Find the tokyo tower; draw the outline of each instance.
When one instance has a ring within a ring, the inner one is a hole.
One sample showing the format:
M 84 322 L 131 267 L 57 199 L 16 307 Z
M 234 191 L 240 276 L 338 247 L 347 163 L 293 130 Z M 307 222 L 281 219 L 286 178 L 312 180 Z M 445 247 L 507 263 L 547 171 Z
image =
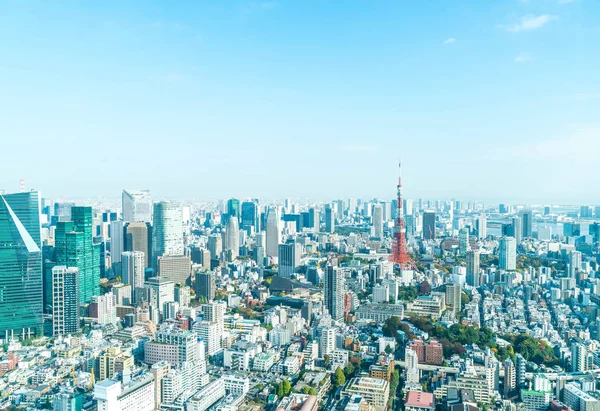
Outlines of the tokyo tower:
M 404 216 L 402 196 L 402 187 L 401 176 L 399 176 L 397 188 L 397 207 L 395 224 L 393 234 L 392 250 L 389 256 L 389 260 L 399 267 L 402 270 L 417 269 L 408 252 L 406 241 L 406 232 L 404 220 Z M 399 169 L 401 169 L 401 164 L 399 161 Z

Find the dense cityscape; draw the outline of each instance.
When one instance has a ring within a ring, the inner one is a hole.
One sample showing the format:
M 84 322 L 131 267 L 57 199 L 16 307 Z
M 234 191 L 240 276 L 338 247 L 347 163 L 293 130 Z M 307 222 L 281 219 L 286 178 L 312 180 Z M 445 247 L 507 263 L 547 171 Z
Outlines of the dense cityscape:
M 21 192 L 0 194 L 0 337 L 0 401 L 3 409 L 72 411 L 219 410 L 338 411 L 518 410 L 587 411 L 600 409 L 596 379 L 600 366 L 600 338 L 598 256 L 600 206 L 491 204 L 456 199 L 434 200 L 404 198 L 400 181 L 393 199 L 343 199 L 327 202 L 285 201 L 264 203 L 257 199 L 231 199 L 212 203 L 154 200 L 149 190 L 123 189 L 121 201 L 76 202 L 46 198 L 39 192 L 21 187 Z

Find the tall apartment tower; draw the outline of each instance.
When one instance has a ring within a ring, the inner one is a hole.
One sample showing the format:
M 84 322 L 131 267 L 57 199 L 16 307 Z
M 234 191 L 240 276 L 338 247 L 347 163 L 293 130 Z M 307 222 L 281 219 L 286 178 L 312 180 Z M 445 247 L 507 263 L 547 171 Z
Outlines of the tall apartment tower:
M 325 272 L 324 279 L 324 295 L 325 305 L 333 320 L 340 321 L 344 319 L 344 295 L 345 281 L 344 272 L 336 267 L 328 265 Z
M 372 210 L 372 218 L 373 232 L 373 236 L 377 238 L 383 238 L 383 208 L 381 204 L 374 204 Z
M 78 294 L 79 290 L 78 283 L 78 279 L 79 273 L 77 268 L 73 267 L 59 266 L 52 267 L 52 305 L 53 309 L 52 314 L 53 336 L 65 336 L 71 334 L 75 334 L 79 332 L 79 302 Z
M 6 339 L 13 337 L 27 338 L 42 334 L 42 316 L 43 302 L 42 279 L 42 262 L 40 224 L 40 200 L 38 192 L 31 192 L 11 194 L 0 194 L 0 248 L 0 271 L 1 275 L 0 290 L 0 338 Z
M 145 271 L 145 254 L 140 251 L 127 251 L 122 253 L 121 257 L 122 269 L 122 283 L 130 285 L 132 289 L 135 293 L 136 288 L 144 286 L 145 276 L 144 269 Z
M 153 210 L 152 205 L 152 198 L 149 190 L 123 190 L 122 197 L 122 215 L 123 221 L 130 222 L 152 222 L 152 214 Z
M 182 209 L 178 203 L 167 201 L 162 201 L 154 204 L 154 212 L 153 216 L 154 222 L 152 241 L 153 241 L 152 253 L 153 263 L 153 267 L 157 268 L 158 257 L 165 256 L 176 256 L 184 254 L 183 230 L 183 224 Z
M 325 231 L 328 233 L 334 233 L 335 231 L 335 216 L 334 211 L 331 205 L 328 204 L 325 208 Z
M 266 255 L 269 257 L 277 257 L 278 255 L 280 241 L 279 218 L 278 212 L 277 208 L 273 207 L 269 207 L 267 211 L 266 220 Z
M 461 294 L 462 292 L 461 285 L 457 283 L 452 284 L 446 284 L 446 304 L 451 307 L 452 307 L 454 312 L 457 317 L 462 309 L 462 303 Z
M 467 284 L 473 287 L 478 287 L 481 285 L 480 276 L 480 256 L 479 251 L 473 250 L 467 252 L 466 258 L 467 270 Z
M 481 216 L 477 218 L 477 231 L 478 237 L 479 239 L 483 239 L 487 238 L 487 218 L 485 214 L 482 214 Z
M 516 241 L 514 237 L 509 237 L 505 236 L 500 238 L 499 243 L 499 268 L 502 270 L 516 270 Z

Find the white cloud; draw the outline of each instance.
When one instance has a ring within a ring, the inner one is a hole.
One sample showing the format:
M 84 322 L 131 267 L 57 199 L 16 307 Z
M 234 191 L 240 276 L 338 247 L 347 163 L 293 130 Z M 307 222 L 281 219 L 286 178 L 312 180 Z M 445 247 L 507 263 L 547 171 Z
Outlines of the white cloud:
M 523 52 L 521 53 L 513 60 L 517 63 L 523 63 L 528 62 L 533 60 L 531 53 Z
M 509 26 L 503 25 L 498 26 L 510 32 L 516 32 L 533 30 L 538 29 L 542 27 L 551 21 L 557 19 L 557 17 L 552 15 L 545 14 L 537 16 L 533 15 L 528 15 L 521 17 L 518 24 L 513 25 Z
M 443 44 L 449 44 L 454 43 L 458 40 L 455 38 L 449 38 L 445 40 L 444 39 Z
M 377 150 L 377 146 L 371 145 L 349 145 L 345 146 L 342 146 L 338 148 L 343 151 L 360 152 L 372 152 Z

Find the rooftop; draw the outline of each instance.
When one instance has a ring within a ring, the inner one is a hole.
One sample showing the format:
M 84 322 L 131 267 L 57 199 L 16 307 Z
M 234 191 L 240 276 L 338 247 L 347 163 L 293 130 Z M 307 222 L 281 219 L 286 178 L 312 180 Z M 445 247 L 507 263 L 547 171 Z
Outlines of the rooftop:
M 427 408 L 434 408 L 434 397 L 432 393 L 423 392 L 417 391 L 409 391 L 406 399 L 405 406 Z

